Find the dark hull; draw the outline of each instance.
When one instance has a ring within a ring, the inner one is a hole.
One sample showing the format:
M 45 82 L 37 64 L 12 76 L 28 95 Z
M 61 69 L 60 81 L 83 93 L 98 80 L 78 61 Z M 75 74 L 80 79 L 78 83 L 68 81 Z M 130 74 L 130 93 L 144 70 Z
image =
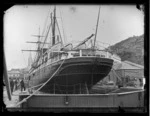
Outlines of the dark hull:
M 44 86 L 41 90 L 42 92 L 51 93 L 64 93 L 62 94 L 69 93 L 80 93 L 81 89 L 85 89 L 84 90 L 87 88 L 89 89 L 99 81 L 103 79 L 103 78 L 107 76 L 111 69 L 113 64 L 113 60 L 111 59 L 104 58 L 88 57 L 80 57 L 76 58 L 66 59 L 60 69 L 52 79 L 48 82 L 46 86 Z M 63 61 L 58 61 L 60 62 L 54 63 L 45 67 L 41 70 L 36 72 L 33 76 L 30 82 L 30 86 L 34 86 L 44 82 L 48 80 L 52 75 L 59 67 L 62 62 Z

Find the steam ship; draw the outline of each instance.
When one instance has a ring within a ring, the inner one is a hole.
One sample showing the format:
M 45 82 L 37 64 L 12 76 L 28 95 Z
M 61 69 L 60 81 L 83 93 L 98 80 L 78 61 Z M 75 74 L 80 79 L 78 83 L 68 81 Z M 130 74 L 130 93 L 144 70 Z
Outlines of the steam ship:
M 71 43 L 65 45 L 65 44 L 60 33 L 58 22 L 56 16 L 56 6 L 55 6 L 53 11 L 51 14 L 51 22 L 48 29 L 47 34 L 44 36 L 46 41 L 48 39 L 51 41 L 48 43 L 45 42 L 47 41 L 41 42 L 40 39 L 42 36 L 38 35 L 39 39 L 38 43 L 38 47 L 36 51 L 36 59 L 33 63 L 30 70 L 29 75 L 29 86 L 32 87 L 39 85 L 46 82 L 48 80 L 49 80 L 47 84 L 40 89 L 40 91 L 45 93 L 66 94 L 79 94 L 83 92 L 87 91 L 94 85 L 108 75 L 111 70 L 114 61 L 112 57 L 112 54 L 107 51 L 109 50 L 101 50 L 97 48 L 95 44 L 96 40 L 97 30 L 99 17 L 99 13 L 98 16 L 97 25 L 95 34 L 92 34 L 77 45 L 75 46 Z M 94 36 L 93 43 L 90 47 L 86 47 L 85 44 L 93 38 Z M 48 47 L 44 47 L 44 45 L 48 45 Z M 49 36 L 47 35 L 51 35 L 51 37 Z M 100 8 L 99 11 L 100 13 Z M 35 88 L 36 89 L 39 87 Z

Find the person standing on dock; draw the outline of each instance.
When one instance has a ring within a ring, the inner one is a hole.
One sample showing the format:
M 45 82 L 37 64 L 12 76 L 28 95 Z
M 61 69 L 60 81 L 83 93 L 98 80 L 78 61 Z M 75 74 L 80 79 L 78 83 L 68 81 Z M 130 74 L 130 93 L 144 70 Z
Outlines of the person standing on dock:
M 20 83 L 21 87 L 21 93 L 23 89 L 25 91 L 26 90 L 24 80 L 22 79 Z
M 10 79 L 10 83 L 11 91 L 11 95 L 13 92 L 14 86 L 14 82 L 13 79 Z
M 14 83 L 15 87 L 15 92 L 18 88 L 17 84 L 18 84 L 17 80 L 16 78 Z

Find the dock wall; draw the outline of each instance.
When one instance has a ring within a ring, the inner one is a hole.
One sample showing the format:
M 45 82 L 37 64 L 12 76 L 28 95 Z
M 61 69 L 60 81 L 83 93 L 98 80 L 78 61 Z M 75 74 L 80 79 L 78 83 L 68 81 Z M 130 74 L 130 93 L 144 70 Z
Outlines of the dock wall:
M 88 94 L 90 95 L 84 94 L 78 94 L 80 95 L 75 94 L 71 94 L 67 95 L 63 94 L 53 94 L 51 95 L 47 94 L 35 95 L 33 96 L 21 105 L 22 108 L 68 108 L 81 108 L 92 108 L 117 107 L 132 107 L 130 108 L 137 107 L 144 107 L 144 91 L 133 91 L 135 92 L 131 92 L 112 94 Z M 28 96 L 26 95 L 22 95 L 24 96 L 20 96 L 20 100 Z

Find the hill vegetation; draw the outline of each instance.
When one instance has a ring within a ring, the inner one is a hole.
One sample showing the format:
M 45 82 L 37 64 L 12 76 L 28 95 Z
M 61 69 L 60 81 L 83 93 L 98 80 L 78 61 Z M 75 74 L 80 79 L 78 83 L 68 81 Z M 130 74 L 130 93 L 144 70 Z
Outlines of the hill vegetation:
M 110 51 L 113 53 L 115 53 L 120 56 L 122 61 L 128 60 L 129 61 L 142 65 L 144 65 L 144 35 L 140 35 L 142 36 L 136 36 L 130 37 L 120 42 L 115 44 L 115 45 L 109 47 Z

